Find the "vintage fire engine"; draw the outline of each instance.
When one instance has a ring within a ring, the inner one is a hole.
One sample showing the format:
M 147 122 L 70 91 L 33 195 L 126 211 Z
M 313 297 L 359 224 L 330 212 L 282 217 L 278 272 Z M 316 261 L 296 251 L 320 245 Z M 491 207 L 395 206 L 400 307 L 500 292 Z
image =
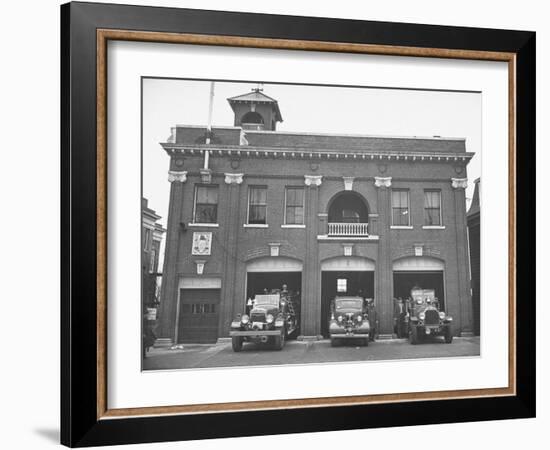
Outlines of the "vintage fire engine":
M 445 343 L 451 343 L 453 338 L 451 326 L 453 319 L 440 309 L 439 301 L 435 296 L 435 291 L 432 289 L 427 289 L 413 288 L 408 303 L 409 338 L 410 344 L 416 344 L 423 338 L 427 336 L 444 336 Z
M 271 343 L 275 349 L 280 350 L 284 347 L 287 337 L 297 333 L 299 326 L 299 318 L 297 312 L 299 308 L 300 300 L 299 295 L 290 293 L 284 286 L 282 290 L 274 290 L 268 294 L 256 294 L 248 314 L 246 312 L 237 316 L 231 325 L 230 337 L 232 338 L 232 347 L 235 352 L 241 351 L 244 342 Z
M 336 296 L 332 302 L 329 323 L 329 331 L 332 346 L 335 346 L 343 340 L 356 340 L 367 347 L 371 337 L 371 327 L 369 319 L 369 306 L 365 304 L 364 298 L 357 296 Z

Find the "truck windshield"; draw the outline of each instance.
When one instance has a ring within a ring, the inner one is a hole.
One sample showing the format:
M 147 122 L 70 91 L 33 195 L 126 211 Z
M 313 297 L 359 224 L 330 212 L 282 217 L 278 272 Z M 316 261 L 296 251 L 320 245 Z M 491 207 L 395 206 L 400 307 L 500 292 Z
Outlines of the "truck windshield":
M 255 300 L 256 305 L 263 305 L 278 306 L 279 304 L 279 295 L 256 295 Z
M 362 306 L 362 300 L 348 299 L 350 300 L 339 300 L 335 302 L 336 310 L 347 309 L 360 309 Z

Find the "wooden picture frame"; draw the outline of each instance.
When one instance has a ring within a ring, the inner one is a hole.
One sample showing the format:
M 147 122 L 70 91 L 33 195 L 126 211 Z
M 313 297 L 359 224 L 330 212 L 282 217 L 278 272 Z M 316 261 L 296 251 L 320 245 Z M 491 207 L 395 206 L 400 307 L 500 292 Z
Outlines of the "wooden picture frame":
M 76 2 L 61 6 L 61 140 L 62 144 L 61 175 L 62 228 L 61 233 L 61 343 L 61 442 L 68 447 L 196 439 L 439 423 L 535 417 L 535 252 L 535 77 L 535 33 L 530 32 L 360 21 L 86 3 Z M 107 402 L 107 323 L 106 292 L 107 257 L 106 184 L 107 180 L 106 53 L 108 40 L 190 44 L 331 52 L 506 61 L 509 68 L 509 189 L 507 194 L 509 199 L 509 387 L 475 390 L 249 402 L 125 409 L 109 409 Z

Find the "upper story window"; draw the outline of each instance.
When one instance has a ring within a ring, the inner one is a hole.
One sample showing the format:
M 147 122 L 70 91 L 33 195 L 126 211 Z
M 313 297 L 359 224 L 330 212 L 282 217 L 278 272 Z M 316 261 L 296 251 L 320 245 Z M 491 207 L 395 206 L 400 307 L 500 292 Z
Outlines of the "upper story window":
M 392 203 L 392 226 L 410 226 L 409 198 L 409 191 L 405 189 L 392 189 L 391 199 Z
M 441 190 L 424 190 L 424 224 L 428 226 L 438 226 L 442 225 L 441 212 Z
M 154 273 L 156 270 L 156 263 L 155 265 L 156 259 L 156 250 L 154 249 L 151 250 L 150 258 L 149 271 L 150 273 Z
M 267 187 L 262 186 L 249 187 L 249 197 L 248 220 L 248 224 L 267 224 Z
M 146 228 L 144 233 L 143 240 L 143 247 L 145 251 L 149 251 L 149 247 L 151 238 L 151 230 L 147 228 Z
M 304 225 L 304 188 L 300 187 L 286 187 L 285 210 L 285 224 L 294 225 L 292 224 L 300 225 Z
M 195 187 L 195 194 L 194 223 L 217 223 L 218 197 L 218 186 L 203 186 L 199 185 Z

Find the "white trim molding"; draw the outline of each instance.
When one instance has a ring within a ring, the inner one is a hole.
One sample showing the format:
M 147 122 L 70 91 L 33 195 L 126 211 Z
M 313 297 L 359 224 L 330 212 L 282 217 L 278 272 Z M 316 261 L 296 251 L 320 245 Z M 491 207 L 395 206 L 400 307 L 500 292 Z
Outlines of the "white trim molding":
M 451 178 L 451 183 L 453 188 L 456 189 L 466 189 L 468 185 L 468 179 L 466 178 Z
M 322 183 L 322 175 L 304 175 L 305 180 L 305 185 L 308 186 L 320 186 Z
M 391 185 L 392 177 L 375 177 L 375 186 L 378 187 L 383 187 L 387 188 L 391 187 Z
M 446 226 L 444 225 L 426 225 L 422 226 L 423 229 L 427 229 L 440 230 L 446 229 Z
M 391 224 L 390 229 L 395 229 L 400 230 L 398 229 L 405 230 L 412 230 L 414 227 L 411 225 L 392 225 Z
M 228 184 L 235 184 L 239 185 L 242 184 L 244 174 L 240 173 L 225 173 L 225 183 Z
M 220 224 L 216 223 L 188 223 L 187 225 L 190 227 L 205 227 L 218 228 Z
M 304 224 L 283 224 L 282 223 L 281 228 L 298 229 L 302 229 L 306 228 L 306 225 Z
M 344 185 L 344 190 L 347 191 L 352 191 L 353 189 L 353 184 L 355 177 L 345 176 L 343 177 Z
M 243 224 L 243 227 L 246 228 L 267 228 L 270 226 L 267 224 Z
M 171 184 L 173 182 L 178 182 L 185 183 L 187 180 L 187 171 L 169 171 L 168 174 L 168 180 Z

